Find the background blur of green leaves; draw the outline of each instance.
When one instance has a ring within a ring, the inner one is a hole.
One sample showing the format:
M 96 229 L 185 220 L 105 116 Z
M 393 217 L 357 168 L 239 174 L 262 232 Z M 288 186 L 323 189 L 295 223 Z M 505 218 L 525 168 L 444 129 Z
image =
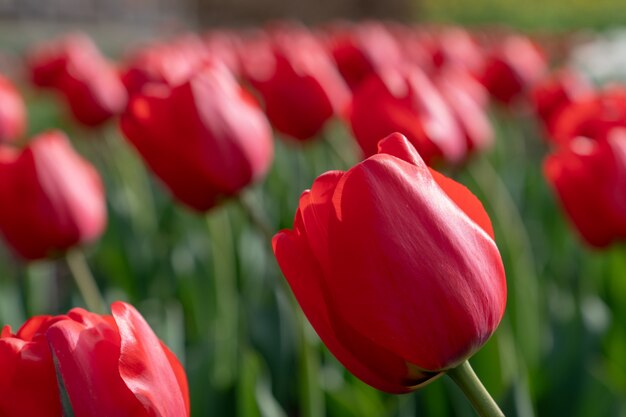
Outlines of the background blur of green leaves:
M 59 126 L 68 132 L 80 152 L 95 164 L 106 181 L 110 222 L 105 237 L 87 250 L 88 261 L 108 301 L 119 299 L 132 301 L 186 366 L 190 380 L 193 416 L 282 417 L 363 417 L 472 416 L 471 408 L 458 389 L 444 377 L 414 394 L 394 397 L 377 392 L 349 375 L 321 344 L 300 313 L 285 285 L 264 236 L 248 219 L 239 201 L 229 201 L 202 217 L 174 204 L 112 125 L 96 134 L 78 129 L 67 122 L 54 97 L 30 91 L 25 87 L 32 133 Z M 626 416 L 626 248 L 618 245 L 602 253 L 585 248 L 570 228 L 542 177 L 541 162 L 548 150 L 532 117 L 494 112 L 492 118 L 498 134 L 494 150 L 450 174 L 467 186 L 482 200 L 491 216 L 507 270 L 509 297 L 506 316 L 496 334 L 472 360 L 475 370 L 508 416 Z M 423 0 L 418 5 L 419 20 L 475 25 L 506 23 L 527 30 L 555 30 L 601 28 L 626 23 L 626 2 L 615 0 L 505 0 Z M 334 123 L 325 133 L 326 139 L 301 147 L 276 139 L 276 159 L 266 180 L 245 192 L 245 203 L 261 208 L 274 230 L 291 226 L 299 195 L 317 175 L 329 169 L 347 169 L 345 158 L 356 160 L 347 129 Z M 0 248 L 0 322 L 18 326 L 31 314 L 58 314 L 81 304 L 63 261 L 39 262 L 24 268 Z M 16 40 L 4 33 L 0 45 L 11 45 Z

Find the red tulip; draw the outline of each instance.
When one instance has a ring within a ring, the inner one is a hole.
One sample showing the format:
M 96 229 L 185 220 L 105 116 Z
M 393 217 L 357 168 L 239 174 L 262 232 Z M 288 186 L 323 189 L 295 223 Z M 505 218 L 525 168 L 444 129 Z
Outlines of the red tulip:
M 0 142 L 10 142 L 15 140 L 24 134 L 26 126 L 26 111 L 24 102 L 20 94 L 10 81 L 0 75 Z
M 551 139 L 558 144 L 565 144 L 577 137 L 585 137 L 601 141 L 605 140 L 614 128 L 626 127 L 626 89 L 620 86 L 613 86 L 599 93 L 589 95 L 570 104 L 557 114 L 552 125 Z
M 486 60 L 482 73 L 482 81 L 494 99 L 501 103 L 509 105 L 518 99 L 544 77 L 547 71 L 547 63 L 539 48 L 528 39 L 520 36 L 510 36 L 496 46 Z
M 163 84 L 172 87 L 182 84 L 212 61 L 208 51 L 201 39 L 191 35 L 177 38 L 169 42 L 153 44 L 133 52 L 126 61 L 122 75 L 122 80 L 130 94 L 138 93 L 147 85 L 152 83 Z
M 279 264 L 305 314 L 330 351 L 356 376 L 379 390 L 397 393 L 411 390 L 464 361 L 481 347 L 495 330 L 504 312 L 506 295 L 506 282 L 501 258 L 495 243 L 490 221 L 480 202 L 463 186 L 428 168 L 403 135 L 395 134 L 380 142 L 378 153 L 345 172 L 330 171 L 317 178 L 310 189 L 302 194 L 293 229 L 280 231 L 273 239 L 274 251 Z
M 472 74 L 478 74 L 484 63 L 484 57 L 482 49 L 467 31 L 461 28 L 448 28 L 437 34 L 436 41 L 432 50 L 432 59 L 434 66 L 440 69 L 444 67 L 454 67 L 461 70 L 464 70 Z
M 238 84 L 224 66 L 215 64 L 194 75 L 186 82 L 171 89 L 163 85 L 145 89 L 133 97 L 126 112 L 121 119 L 121 127 L 124 134 L 135 147 L 152 170 L 181 202 L 198 211 L 205 211 L 217 204 L 220 198 L 236 194 L 244 187 L 263 176 L 271 163 L 273 152 L 272 133 L 268 122 L 260 108 Z
M 453 67 L 442 68 L 435 79 L 435 83 L 455 117 L 465 137 L 468 152 L 484 150 L 492 145 L 494 137 L 493 128 L 486 112 L 486 91 L 476 80 L 464 71 Z
M 378 140 L 394 132 L 399 132 L 407 136 L 428 165 L 440 158 L 455 164 L 464 158 L 466 153 L 466 142 L 453 115 L 441 95 L 420 69 L 413 67 L 403 72 L 388 70 L 372 76 L 355 91 L 349 115 L 352 130 L 358 143 L 366 157 L 376 153 Z
M 371 75 L 387 68 L 399 68 L 403 63 L 400 47 L 392 36 L 384 26 L 378 23 L 368 22 L 356 26 L 337 29 L 330 41 L 330 48 L 338 69 L 349 86 L 353 90 L 357 87 Z
M 0 195 L 4 203 L 0 205 L 0 231 L 10 246 L 22 257 L 29 260 L 40 259 L 52 254 L 95 239 L 103 232 L 106 224 L 106 206 L 102 182 L 96 170 L 73 150 L 67 138 L 63 133 L 55 131 L 39 135 L 21 152 L 7 146 L 0 148 Z
M 626 240 L 626 129 L 616 129 L 611 132 L 606 140 L 601 142 L 582 137 L 578 137 L 548 157 L 544 164 L 544 174 L 558 196 L 564 210 L 582 238 L 589 244 L 596 247 L 604 247 L 617 240 Z
M 106 417 L 110 416 L 129 417 L 185 417 L 189 415 L 189 401 L 186 375 L 183 368 L 171 351 L 160 341 L 140 314 L 129 304 L 117 302 L 112 305 L 112 316 L 102 316 L 77 308 L 62 316 L 36 316 L 27 321 L 16 334 L 12 334 L 10 327 L 5 326 L 0 337 L 0 361 L 3 371 L 0 375 L 0 386 L 3 394 L 0 398 L 0 415 L 7 417 L 62 417 L 61 402 L 57 379 L 62 382 L 69 399 L 75 417 Z
M 323 128 L 328 120 L 344 111 L 350 97 L 349 90 L 334 66 L 330 57 L 313 36 L 305 30 L 291 28 L 273 32 L 271 38 L 266 41 L 257 42 L 254 46 L 258 48 L 267 48 L 265 60 L 254 60 L 263 52 L 259 51 L 246 55 L 247 48 L 243 50 L 244 71 L 247 79 L 260 94 L 265 104 L 266 115 L 276 130 L 298 140 L 303 141 L 316 137 Z
M 30 55 L 29 62 L 32 80 L 36 85 L 53 88 L 64 97 L 74 118 L 80 123 L 89 127 L 98 126 L 122 112 L 126 106 L 127 96 L 123 85 L 116 71 L 107 60 L 103 57 L 90 39 L 82 35 L 73 35 L 66 38 L 41 46 Z

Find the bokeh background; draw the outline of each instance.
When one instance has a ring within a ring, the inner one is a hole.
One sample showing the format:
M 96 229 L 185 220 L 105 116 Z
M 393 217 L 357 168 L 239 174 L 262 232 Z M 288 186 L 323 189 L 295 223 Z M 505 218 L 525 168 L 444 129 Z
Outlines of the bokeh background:
M 186 366 L 191 386 L 193 416 L 282 417 L 356 417 L 471 416 L 473 412 L 459 390 L 445 377 L 410 395 L 392 396 L 377 392 L 349 375 L 322 345 L 280 282 L 282 278 L 265 237 L 249 220 L 238 201 L 227 201 L 203 217 L 175 204 L 121 136 L 115 122 L 96 132 L 81 129 L 68 121 L 54 96 L 32 90 L 21 76 L 21 56 L 29 46 L 69 31 L 85 30 L 110 57 L 117 58 L 134 45 L 191 30 L 262 25 L 273 19 L 294 18 L 313 25 L 336 19 L 390 19 L 423 24 L 444 23 L 484 30 L 508 26 L 555 46 L 558 64 L 569 60 L 598 84 L 623 79 L 626 72 L 626 34 L 619 30 L 626 22 L 626 2 L 615 0 L 423 0 L 319 0 L 0 0 L 0 70 L 16 80 L 27 101 L 30 134 L 57 127 L 67 131 L 78 151 L 95 164 L 105 179 L 110 222 L 103 238 L 86 249 L 89 264 L 108 301 L 123 299 L 133 303 Z M 497 133 L 494 149 L 449 174 L 470 188 L 481 200 L 491 216 L 506 267 L 510 293 L 506 316 L 495 335 L 472 360 L 475 370 L 508 416 L 626 416 L 626 247 L 618 244 L 600 252 L 586 247 L 569 226 L 542 175 L 541 163 L 548 149 L 534 116 L 493 108 L 490 117 Z M 357 158 L 348 128 L 336 122 L 325 131 L 345 153 L 341 159 L 325 140 L 300 147 L 277 139 L 275 162 L 266 180 L 246 191 L 245 200 L 260 208 L 275 231 L 291 226 L 299 195 L 320 172 L 345 167 Z M 22 264 L 4 246 L 0 249 L 0 323 L 18 326 L 30 315 L 61 313 L 81 303 L 62 260 Z M 570 45 L 567 55 L 557 55 L 561 44 Z

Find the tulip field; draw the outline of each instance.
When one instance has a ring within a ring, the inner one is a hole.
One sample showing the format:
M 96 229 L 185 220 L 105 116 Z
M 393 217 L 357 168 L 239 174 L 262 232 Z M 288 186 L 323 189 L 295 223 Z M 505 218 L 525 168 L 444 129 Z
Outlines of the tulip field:
M 584 63 L 597 46 L 573 34 L 537 37 L 500 28 L 484 29 L 368 21 L 360 23 L 335 22 L 313 28 L 286 21 L 248 29 L 222 29 L 158 39 L 106 56 L 98 40 L 76 31 L 17 50 L 18 62 L 0 76 L 0 417 L 217 416 L 221 417 L 626 416 L 626 87 L 602 79 L 597 68 Z

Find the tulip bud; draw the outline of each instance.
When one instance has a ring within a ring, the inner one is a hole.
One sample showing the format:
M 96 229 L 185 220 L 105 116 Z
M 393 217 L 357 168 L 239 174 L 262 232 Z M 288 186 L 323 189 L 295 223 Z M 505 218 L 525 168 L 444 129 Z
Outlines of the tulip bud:
M 604 247 L 615 241 L 626 239 L 626 129 L 613 129 L 605 141 L 597 141 L 582 137 L 574 139 L 548 157 L 544 163 L 544 172 L 546 179 L 557 195 L 569 219 L 583 239 L 590 245 L 596 247 Z
M 37 316 L 30 319 L 14 335 L 9 327 L 5 326 L 0 335 L 0 363 L 3 371 L 0 375 L 0 386 L 3 394 L 0 398 L 0 415 L 7 417 L 35 416 L 40 417 L 58 417 L 62 416 L 59 385 L 60 381 L 67 393 L 74 417 L 132 416 L 137 417 L 184 417 L 189 415 L 189 401 L 187 381 L 184 369 L 171 351 L 160 341 L 140 314 L 131 306 L 122 302 L 112 304 L 112 316 L 93 314 L 77 307 L 66 315 L 54 316 Z
M 331 171 L 319 176 L 310 189 L 302 194 L 293 229 L 280 231 L 273 239 L 273 248 L 280 267 L 307 317 L 327 347 L 347 369 L 371 386 L 387 392 L 398 393 L 410 391 L 463 362 L 480 348 L 494 332 L 504 313 L 506 297 L 506 281 L 502 261 L 494 240 L 490 220 L 477 198 L 461 185 L 428 168 L 406 138 L 398 133 L 380 142 L 378 153 L 345 172 Z
M 106 225 L 106 204 L 102 182 L 95 168 L 74 151 L 67 138 L 62 132 L 53 131 L 39 135 L 33 139 L 29 145 L 21 151 L 5 146 L 0 148 L 0 196 L 3 202 L 0 206 L 0 231 L 9 245 L 22 257 L 29 260 L 41 259 L 80 244 L 92 241 L 101 235 Z
M 271 129 L 262 111 L 249 95 L 238 85 L 233 77 L 223 65 L 217 63 L 200 71 L 184 83 L 172 88 L 163 85 L 146 88 L 132 97 L 128 108 L 121 118 L 121 127 L 125 136 L 141 155 L 147 164 L 179 201 L 198 211 L 205 211 L 217 204 L 220 198 L 234 195 L 246 186 L 264 175 L 272 161 L 273 149 Z

